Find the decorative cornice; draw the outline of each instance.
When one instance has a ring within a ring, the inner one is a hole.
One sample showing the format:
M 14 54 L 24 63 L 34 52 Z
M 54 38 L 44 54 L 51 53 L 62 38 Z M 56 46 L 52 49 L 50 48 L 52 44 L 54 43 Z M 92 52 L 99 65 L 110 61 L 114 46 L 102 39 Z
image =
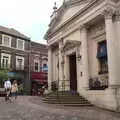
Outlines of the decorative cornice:
M 65 52 L 80 45 L 81 45 L 81 42 L 76 40 L 67 40 L 63 47 L 63 51 Z
M 116 3 L 120 0 L 110 0 Z
M 120 10 L 116 10 L 115 13 L 115 19 L 113 20 L 117 21 L 120 21 Z
M 110 7 L 108 7 L 104 10 L 103 14 L 105 17 L 105 19 L 112 19 L 113 15 L 115 11 Z
M 90 2 L 86 5 L 87 6 L 82 9 L 68 20 L 60 26 L 54 31 L 53 30 L 54 26 L 57 24 L 57 20 L 60 20 L 62 18 L 59 16 L 62 16 L 62 11 L 64 14 L 64 11 L 69 7 L 67 5 L 63 5 L 60 9 L 60 11 L 59 9 L 57 15 L 58 13 L 58 15 L 56 19 L 56 21 L 54 25 L 52 27 L 51 25 L 44 37 L 46 39 L 50 38 L 51 35 L 55 34 L 55 33 L 66 25 L 70 23 L 70 22 L 76 18 L 79 18 L 77 17 L 82 15 L 90 8 L 96 3 L 97 3 L 101 2 L 97 0 L 84 0 L 88 2 Z

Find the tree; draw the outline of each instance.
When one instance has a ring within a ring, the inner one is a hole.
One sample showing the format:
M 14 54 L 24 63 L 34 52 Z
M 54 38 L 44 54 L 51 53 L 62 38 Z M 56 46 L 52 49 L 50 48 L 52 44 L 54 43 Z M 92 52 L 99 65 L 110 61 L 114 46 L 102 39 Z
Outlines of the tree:
M 0 69 L 0 87 L 4 87 L 3 86 L 4 81 L 8 79 L 9 78 L 10 78 L 9 74 L 7 73 L 11 70 L 9 69 Z

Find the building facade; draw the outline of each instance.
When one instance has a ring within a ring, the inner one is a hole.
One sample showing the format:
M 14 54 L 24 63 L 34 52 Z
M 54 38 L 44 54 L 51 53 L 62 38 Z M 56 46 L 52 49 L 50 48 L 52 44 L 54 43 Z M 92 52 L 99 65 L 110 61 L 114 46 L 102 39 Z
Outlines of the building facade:
M 30 45 L 30 38 L 29 38 L 21 33 L 12 28 L 8 28 L 0 26 L 0 68 L 3 69 L 10 68 L 10 73 L 15 80 L 16 78 L 19 84 L 23 83 L 24 85 L 24 89 L 26 90 L 30 90 L 30 86 L 29 71 L 29 61 Z
M 120 57 L 119 53 L 120 51 L 120 36 L 119 32 L 120 28 L 120 0 L 65 0 L 62 5 L 58 10 L 55 5 L 54 11 L 51 17 L 51 21 L 49 25 L 49 28 L 45 35 L 45 39 L 47 40 L 48 44 L 48 82 L 49 90 L 51 90 L 51 83 L 54 81 L 58 82 L 59 90 L 76 91 L 81 94 L 95 105 L 100 107 L 109 109 L 117 111 L 120 111 L 120 64 L 119 65 Z
M 31 81 L 31 90 L 34 89 L 34 93 L 37 94 L 38 89 L 45 85 L 47 86 L 47 84 L 48 80 L 47 82 L 48 75 L 47 77 L 48 73 L 48 49 L 47 45 L 38 43 L 31 41 L 31 48 L 30 61 L 30 65 Z

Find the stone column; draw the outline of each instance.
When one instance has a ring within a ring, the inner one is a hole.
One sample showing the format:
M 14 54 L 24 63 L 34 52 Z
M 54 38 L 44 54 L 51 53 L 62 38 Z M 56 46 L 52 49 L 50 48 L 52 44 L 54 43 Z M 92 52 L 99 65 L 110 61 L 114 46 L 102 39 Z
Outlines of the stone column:
M 62 84 L 64 77 L 64 63 L 63 50 L 62 52 L 63 46 L 63 41 L 61 39 L 59 42 L 59 90 L 62 90 Z
M 52 77 L 52 70 L 53 72 L 52 67 L 52 50 L 51 46 L 49 46 L 48 51 L 48 90 L 51 91 L 51 87 Z
M 86 89 L 88 89 L 89 82 L 88 84 L 89 80 L 88 82 L 89 78 L 88 65 L 88 53 L 87 38 L 87 30 L 85 26 L 84 25 L 81 29 L 80 33 L 82 34 L 80 34 L 81 38 L 80 38 L 82 42 L 81 45 L 82 50 L 81 48 L 82 55 L 82 59 L 81 57 L 82 63 L 82 71 L 80 71 L 80 75 L 82 78 L 83 76 L 83 87 Z M 82 76 L 81 75 L 82 73 Z
M 106 35 L 107 43 L 108 59 L 108 64 L 109 80 L 109 87 L 115 87 L 115 86 L 120 84 L 119 80 L 120 78 L 120 73 L 118 73 L 119 68 L 118 63 L 118 59 L 117 61 L 118 57 L 119 52 L 118 54 L 116 48 L 117 42 L 116 44 L 117 40 L 115 40 L 115 34 L 116 34 L 114 30 L 116 29 L 114 29 L 113 18 L 112 20 L 113 14 L 113 10 L 109 8 L 110 9 L 106 9 L 104 12 L 105 18 L 105 23 Z
M 115 25 L 116 30 L 115 34 L 116 33 L 115 37 L 116 36 L 115 40 L 116 38 L 117 42 L 116 41 L 117 46 L 116 51 L 117 49 L 116 53 L 117 53 L 119 49 L 119 53 L 120 53 L 120 11 L 117 10 L 115 13 L 115 17 L 114 21 L 116 26 Z M 119 63 L 120 58 L 120 54 L 119 54 L 117 54 L 117 57 L 119 57 L 118 60 L 119 67 L 120 65 L 120 61 Z
M 77 79 L 77 91 L 79 92 L 81 90 L 78 90 L 82 87 L 79 85 L 83 85 L 81 83 L 81 78 L 80 73 L 82 68 L 81 67 L 81 55 L 80 51 L 81 47 L 81 42 L 80 42 L 76 44 L 76 65 Z
M 64 70 L 65 74 L 64 72 L 65 76 L 65 84 L 66 86 L 65 85 L 65 90 L 69 91 L 70 90 L 70 86 L 69 75 L 69 59 L 67 55 L 65 55 L 65 59 Z

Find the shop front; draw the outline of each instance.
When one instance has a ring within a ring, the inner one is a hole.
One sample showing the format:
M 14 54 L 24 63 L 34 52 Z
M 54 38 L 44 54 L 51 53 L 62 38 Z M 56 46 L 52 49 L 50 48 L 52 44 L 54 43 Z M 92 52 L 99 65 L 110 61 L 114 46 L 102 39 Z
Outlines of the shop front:
M 31 94 L 34 95 L 43 95 L 44 89 L 47 88 L 47 73 L 45 72 L 33 72 L 31 75 L 31 83 L 32 81 L 31 86 Z

